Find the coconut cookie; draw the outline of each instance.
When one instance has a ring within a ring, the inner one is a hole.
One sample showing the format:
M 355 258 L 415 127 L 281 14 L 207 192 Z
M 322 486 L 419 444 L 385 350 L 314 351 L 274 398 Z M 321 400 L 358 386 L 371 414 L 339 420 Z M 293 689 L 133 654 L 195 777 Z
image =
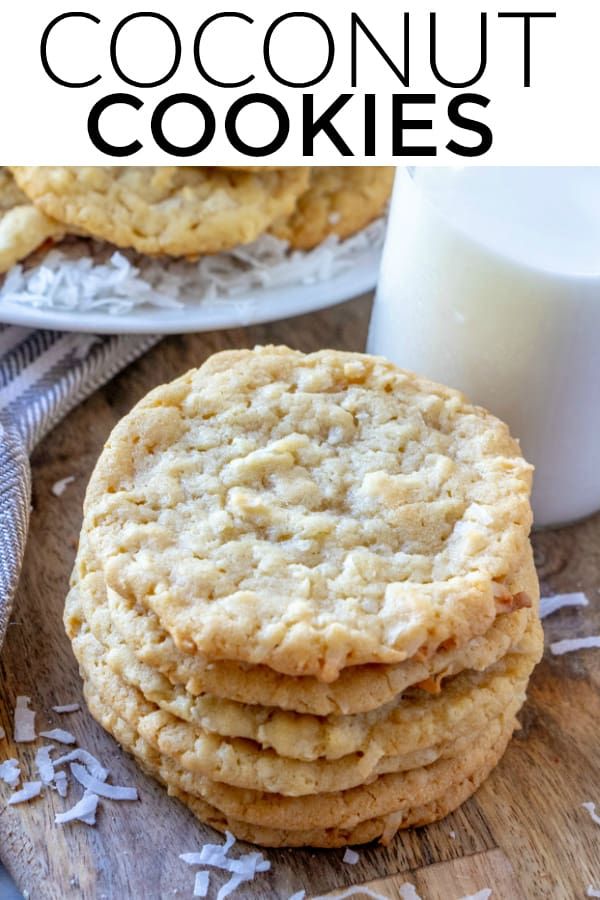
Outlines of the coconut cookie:
M 131 167 L 13 167 L 12 171 L 20 187 L 41 211 L 65 224 L 123 247 L 131 247 L 143 253 L 189 256 L 217 252 L 255 240 L 279 217 L 289 215 L 308 182 L 308 169 L 292 167 L 273 172 L 247 173 L 199 167 Z
M 371 737 L 368 733 L 357 751 L 332 760 L 303 761 L 282 756 L 249 740 L 228 739 L 182 720 L 170 713 L 160 710 L 139 691 L 115 675 L 104 659 L 102 647 L 84 627 L 73 639 L 74 651 L 84 676 L 96 695 L 134 726 L 147 741 L 164 755 L 174 758 L 186 770 L 235 787 L 268 791 L 290 797 L 344 790 L 372 781 L 375 777 L 391 772 L 398 773 L 430 764 L 439 759 L 456 757 L 470 747 L 471 743 L 489 730 L 491 723 L 501 715 L 515 715 L 523 703 L 529 674 L 538 658 L 530 655 L 510 658 L 486 681 L 481 677 L 480 692 L 464 676 L 454 691 L 436 703 L 432 698 L 416 704 L 401 702 L 396 720 Z M 408 725 L 405 736 L 401 734 L 403 717 Z M 393 744 L 396 735 L 400 746 Z M 428 717 L 428 706 L 434 707 Z M 351 723 L 345 722 L 347 732 Z
M 281 347 L 218 354 L 199 369 L 151 393 L 113 430 L 87 489 L 82 536 L 63 618 L 84 678 L 84 692 L 93 716 L 205 823 L 268 846 L 336 846 L 378 838 L 388 842 L 398 828 L 435 821 L 469 797 L 499 759 L 511 735 L 544 641 L 538 611 L 539 589 L 528 536 L 530 470 L 504 425 L 457 394 L 372 357 L 328 351 L 307 356 Z
M 413 684 L 433 693 L 440 692 L 444 680 L 466 669 L 482 671 L 491 666 L 519 644 L 528 622 L 528 609 L 522 609 L 499 615 L 485 634 L 472 639 L 460 649 L 450 644 L 439 649 L 429 658 L 411 659 L 397 665 L 354 666 L 343 670 L 335 682 L 327 684 L 310 677 L 290 678 L 264 666 L 249 666 L 233 661 L 210 662 L 199 655 L 189 655 L 179 650 L 153 613 L 138 607 L 114 591 L 108 591 L 97 563 L 92 556 L 84 533 L 74 569 L 72 590 L 79 594 L 92 628 L 98 616 L 108 616 L 110 625 L 141 663 L 164 675 L 175 685 L 183 685 L 191 695 L 211 694 L 243 703 L 313 714 L 320 716 L 368 712 L 392 701 Z M 524 558 L 505 582 L 510 593 L 528 596 L 536 610 L 539 599 L 539 586 L 530 545 Z M 72 623 L 66 622 L 68 633 L 73 631 Z
M 296 209 L 288 218 L 277 221 L 270 230 L 273 235 L 288 242 L 292 248 L 307 250 L 316 246 L 331 234 L 343 239 L 359 231 L 382 214 L 391 195 L 395 171 L 394 167 L 316 167 L 312 169 L 309 189 L 299 198 Z
M 528 622 L 529 610 L 523 609 L 500 615 L 485 634 L 470 641 L 460 650 L 449 647 L 439 650 L 428 660 L 409 660 L 395 666 L 358 666 L 345 669 L 334 683 L 325 684 L 311 677 L 294 678 L 282 675 L 264 666 L 249 667 L 229 660 L 211 663 L 201 657 L 188 655 L 178 650 L 153 613 L 143 612 L 113 591 L 107 593 L 103 579 L 87 552 L 83 537 L 71 591 L 79 596 L 93 631 L 99 638 L 96 625 L 114 631 L 140 663 L 153 671 L 156 678 L 164 675 L 175 686 L 182 686 L 193 696 L 208 694 L 242 703 L 312 714 L 320 716 L 368 712 L 392 701 L 402 692 L 414 685 L 433 693 L 440 692 L 444 680 L 466 669 L 482 671 L 495 663 L 520 642 Z M 521 575 L 515 578 L 522 589 L 528 590 L 536 605 L 539 591 L 535 569 L 530 558 L 530 574 L 526 579 Z M 70 635 L 78 625 L 71 616 L 64 622 Z
M 366 750 L 364 754 L 352 754 L 335 761 L 302 762 L 279 756 L 271 751 L 261 751 L 247 741 L 228 740 L 196 730 L 161 711 L 152 712 L 141 696 L 123 683 L 103 666 L 93 665 L 89 671 L 81 660 L 87 656 L 80 641 L 74 645 L 89 690 L 137 729 L 147 742 L 164 757 L 172 760 L 183 770 L 200 779 L 242 790 L 250 790 L 290 798 L 303 798 L 353 789 L 390 773 L 399 774 L 429 766 L 439 760 L 458 758 L 471 750 L 473 743 L 486 738 L 497 719 L 488 720 L 479 730 L 455 737 L 450 736 L 434 745 L 395 756 L 377 758 L 378 752 L 373 756 Z M 514 717 L 523 702 L 524 694 L 518 693 L 499 715 Z
M 79 589 L 71 592 L 66 605 L 65 620 L 70 638 L 84 641 L 78 634 L 85 619 L 91 634 L 102 647 L 102 658 L 108 668 L 129 686 L 137 689 L 144 698 L 176 718 L 223 737 L 252 740 L 264 749 L 272 749 L 280 756 L 306 761 L 339 759 L 350 754 L 360 754 L 356 771 L 367 765 L 375 765 L 385 756 L 415 753 L 443 742 L 449 733 L 456 737 L 475 732 L 500 713 L 514 697 L 524 701 L 527 680 L 537 659 L 539 625 L 532 611 L 526 636 L 512 648 L 514 652 L 482 673 L 467 671 L 451 680 L 444 690 L 435 695 L 416 689 L 368 714 L 320 717 L 289 712 L 272 707 L 244 704 L 207 694 L 194 697 L 182 686 L 174 685 L 158 671 L 140 662 L 114 629 L 106 607 L 95 608 L 86 602 L 86 592 Z
M 174 685 L 183 685 L 190 694 L 199 695 L 208 692 L 218 697 L 322 716 L 367 712 L 383 705 L 411 686 L 417 685 L 431 692 L 439 692 L 445 679 L 465 669 L 482 671 L 502 657 L 522 636 L 527 620 L 527 609 L 498 616 L 485 635 L 474 638 L 459 650 L 447 648 L 439 650 L 428 660 L 408 660 L 395 666 L 376 665 L 351 667 L 343 670 L 336 682 L 326 684 L 312 677 L 294 678 L 280 674 L 265 666 L 250 667 L 234 661 L 210 662 L 178 651 L 153 614 L 143 615 L 112 590 L 108 597 L 111 619 L 115 627 L 134 649 L 137 658 L 165 674 Z
M 20 190 L 10 172 L 4 167 L 0 167 L 0 274 L 8 271 L 14 265 L 27 257 L 48 240 L 58 241 L 64 237 L 65 230 L 63 226 L 49 218 L 32 204 L 24 193 Z
M 517 723 L 513 717 L 509 722 L 501 719 L 491 725 L 486 733 L 473 742 L 468 752 L 461 752 L 456 758 L 440 759 L 429 765 L 407 771 L 382 775 L 369 783 L 348 790 L 294 797 L 269 792 L 245 790 L 205 778 L 178 766 L 181 777 L 181 786 L 230 815 L 258 825 L 292 831 L 297 829 L 328 828 L 341 824 L 348 828 L 368 819 L 389 815 L 407 805 L 422 805 L 444 794 L 451 786 L 482 765 L 502 736 L 512 734 Z
M 329 350 L 305 356 L 284 347 L 218 353 L 200 368 L 150 393 L 112 432 L 91 479 L 86 497 L 84 526 L 91 551 L 101 565 L 108 588 L 153 612 L 180 650 L 214 660 L 231 659 L 268 667 L 292 676 L 308 675 L 333 682 L 345 667 L 373 663 L 397 664 L 414 657 L 426 659 L 446 642 L 458 648 L 487 631 L 500 613 L 532 603 L 522 590 L 511 592 L 506 583 L 529 543 L 531 470 L 505 425 L 455 392 L 403 371 L 383 359 Z
M 171 795 L 186 805 L 200 821 L 220 831 L 230 831 L 239 839 L 271 847 L 288 846 L 292 847 L 309 846 L 329 848 L 364 843 L 379 839 L 381 844 L 389 844 L 399 829 L 425 825 L 444 817 L 468 799 L 486 778 L 501 756 L 510 737 L 509 729 L 503 734 L 479 768 L 456 782 L 438 798 L 420 806 L 407 805 L 402 809 L 381 817 L 364 820 L 357 825 L 348 827 L 338 824 L 331 827 L 287 830 L 249 823 L 222 811 L 201 798 L 188 792 L 190 778 L 171 761 L 164 759 L 129 725 L 109 708 L 104 707 L 90 690 L 86 690 L 88 706 L 92 714 L 121 745 L 136 757 L 142 768 L 165 785 Z
M 506 714 L 490 724 L 483 735 L 475 735 L 468 752 L 461 752 L 457 757 L 437 760 L 431 764 L 407 771 L 382 775 L 369 783 L 347 790 L 301 796 L 286 796 L 276 793 L 240 788 L 213 780 L 183 767 L 179 761 L 151 747 L 152 756 L 158 754 L 163 763 L 178 774 L 176 786 L 214 806 L 227 815 L 255 825 L 288 831 L 343 826 L 349 829 L 370 818 L 389 815 L 408 805 L 423 805 L 441 796 L 455 784 L 488 763 L 498 743 L 502 741 L 502 752 L 516 725 L 516 720 Z M 113 717 L 120 718 L 138 733 L 131 707 L 116 709 L 102 697 L 94 683 L 86 681 L 84 688 L 86 700 L 93 714 L 100 713 L 100 723 L 110 731 Z

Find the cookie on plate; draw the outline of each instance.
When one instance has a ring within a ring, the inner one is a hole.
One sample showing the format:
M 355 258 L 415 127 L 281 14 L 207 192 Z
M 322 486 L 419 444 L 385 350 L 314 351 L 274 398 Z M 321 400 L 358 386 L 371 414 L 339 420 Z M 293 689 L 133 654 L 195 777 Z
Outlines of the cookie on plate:
M 383 214 L 391 194 L 395 171 L 394 167 L 313 167 L 308 190 L 300 197 L 296 208 L 288 218 L 279 220 L 269 229 L 273 235 L 288 242 L 293 249 L 311 250 L 332 234 L 343 240 L 363 229 L 371 222 Z
M 130 247 L 144 253 L 186 256 L 217 252 L 255 240 L 279 217 L 289 215 L 308 184 L 309 170 L 300 166 L 271 172 L 253 173 L 229 171 L 203 167 L 12 167 L 12 171 L 20 187 L 41 211 L 67 225 L 122 247 Z
M 7 272 L 12 266 L 26 258 L 48 240 L 59 241 L 64 237 L 65 230 L 63 226 L 51 219 L 33 205 L 24 193 L 20 190 L 8 169 L 0 166 L 0 274 Z

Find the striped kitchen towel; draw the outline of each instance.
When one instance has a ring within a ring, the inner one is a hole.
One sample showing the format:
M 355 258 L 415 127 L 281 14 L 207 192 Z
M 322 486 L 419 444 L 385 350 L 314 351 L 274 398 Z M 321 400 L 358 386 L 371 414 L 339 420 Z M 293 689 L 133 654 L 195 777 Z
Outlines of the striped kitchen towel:
M 30 510 L 31 482 L 29 455 L 35 446 L 59 420 L 77 404 L 161 339 L 153 335 L 97 336 L 34 330 L 21 327 L 0 325 L 0 646 L 4 636 L 21 567 L 27 534 Z

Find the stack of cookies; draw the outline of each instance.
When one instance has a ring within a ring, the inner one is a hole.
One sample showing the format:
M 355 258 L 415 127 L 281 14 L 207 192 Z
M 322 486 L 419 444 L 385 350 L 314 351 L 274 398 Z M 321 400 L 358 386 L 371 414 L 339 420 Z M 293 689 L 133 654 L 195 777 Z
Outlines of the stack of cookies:
M 286 241 L 294 249 L 310 250 L 332 234 L 342 239 L 359 231 L 383 213 L 392 188 L 394 169 L 390 167 L 302 167 L 241 169 L 206 167 L 0 167 L 0 274 L 45 243 L 54 244 L 68 234 L 89 236 L 146 254 L 195 258 L 247 244 L 267 233 Z
M 399 828 L 436 821 L 467 799 L 496 765 L 513 733 L 530 675 L 542 651 L 537 582 L 529 540 L 531 471 L 505 425 L 458 393 L 401 370 L 383 359 L 331 350 L 306 355 L 278 346 L 216 354 L 197 370 L 151 392 L 112 432 L 89 483 L 79 551 L 64 619 L 85 683 L 85 694 L 91 714 L 205 823 L 266 846 L 332 846 L 390 839 Z

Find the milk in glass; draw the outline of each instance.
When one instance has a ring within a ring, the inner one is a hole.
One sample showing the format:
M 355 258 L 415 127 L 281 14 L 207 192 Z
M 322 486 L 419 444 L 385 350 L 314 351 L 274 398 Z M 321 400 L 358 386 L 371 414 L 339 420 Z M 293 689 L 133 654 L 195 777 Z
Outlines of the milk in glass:
M 367 350 L 387 357 L 402 366 L 463 390 L 472 399 L 508 422 L 527 459 L 536 465 L 533 500 L 536 526 L 548 526 L 575 520 L 600 509 L 600 168 L 420 168 L 398 171 L 378 289 Z

